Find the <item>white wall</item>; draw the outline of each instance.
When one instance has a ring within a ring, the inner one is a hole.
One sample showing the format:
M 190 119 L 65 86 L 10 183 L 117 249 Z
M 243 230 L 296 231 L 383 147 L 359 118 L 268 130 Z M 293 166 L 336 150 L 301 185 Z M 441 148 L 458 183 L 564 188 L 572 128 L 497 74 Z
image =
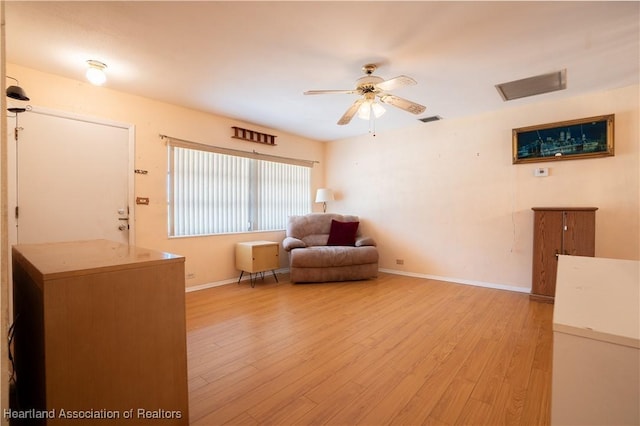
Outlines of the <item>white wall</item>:
M 329 211 L 356 214 L 362 217 L 364 230 L 373 234 L 379 242 L 382 269 L 506 287 L 528 291 L 531 282 L 532 206 L 597 206 L 596 256 L 635 259 L 640 258 L 639 227 L 639 127 L 638 86 L 563 100 L 524 106 L 462 119 L 448 119 L 388 133 L 379 130 L 377 135 L 323 143 L 225 118 L 103 88 L 14 65 L 7 64 L 8 74 L 17 77 L 28 92 L 34 105 L 136 125 L 135 168 L 149 170 L 149 175 L 135 175 L 135 196 L 150 197 L 150 206 L 136 206 L 136 243 L 141 246 L 182 254 L 187 257 L 187 272 L 196 274 L 186 285 L 191 286 L 234 279 L 238 273 L 234 268 L 233 249 L 235 242 L 256 239 L 282 240 L 283 232 L 172 239 L 167 238 L 166 179 L 166 149 L 158 134 L 241 149 L 254 149 L 257 144 L 229 139 L 231 126 L 238 125 L 278 135 L 277 146 L 269 150 L 273 154 L 321 161 L 312 172 L 312 188 L 326 185 L 336 190 L 338 200 L 329 204 Z M 615 157 L 515 165 L 511 163 L 511 128 L 606 114 L 616 113 Z M 533 170 L 536 165 L 550 166 L 550 177 L 534 179 Z M 396 265 L 395 259 L 404 259 L 404 266 Z M 286 255 L 282 252 L 282 265 L 286 264 Z
M 135 196 L 150 198 L 150 205 L 135 205 L 135 244 L 143 247 L 175 253 L 186 256 L 186 272 L 196 276 L 187 280 L 187 287 L 237 279 L 239 272 L 235 269 L 234 248 L 236 242 L 255 240 L 270 240 L 280 242 L 284 237 L 284 231 L 183 238 L 167 238 L 167 149 L 164 141 L 159 138 L 161 134 L 192 141 L 248 151 L 255 150 L 262 153 L 319 161 L 312 170 L 312 191 L 324 184 L 324 143 L 242 122 L 145 98 L 111 90 L 107 87 L 96 87 L 84 82 L 68 79 L 12 64 L 7 64 L 7 73 L 17 78 L 31 99 L 29 103 L 35 106 L 91 117 L 135 125 L 135 168 L 149 171 L 146 175 L 135 174 Z M 276 140 L 277 146 L 267 146 L 231 138 L 231 126 L 238 126 L 278 136 Z M 281 253 L 281 266 L 286 267 L 286 253 Z M 53 159 L 51 161 L 64 161 L 64 158 Z M 314 203 L 313 209 L 322 208 Z
M 471 117 L 422 124 L 406 129 L 332 142 L 327 145 L 327 186 L 336 190 L 338 200 L 330 204 L 332 212 L 359 214 L 363 221 L 362 227 L 377 239 L 381 255 L 380 268 L 410 274 L 440 277 L 451 280 L 528 291 L 531 287 L 533 206 L 596 206 L 596 256 L 627 259 L 640 259 L 639 203 L 639 116 L 638 85 L 564 100 L 539 103 L 510 109 Z M 615 113 L 615 157 L 512 165 L 512 128 L 601 115 Z M 533 177 L 535 166 L 550 167 L 550 177 Z M 404 259 L 404 265 L 396 265 L 396 259 Z

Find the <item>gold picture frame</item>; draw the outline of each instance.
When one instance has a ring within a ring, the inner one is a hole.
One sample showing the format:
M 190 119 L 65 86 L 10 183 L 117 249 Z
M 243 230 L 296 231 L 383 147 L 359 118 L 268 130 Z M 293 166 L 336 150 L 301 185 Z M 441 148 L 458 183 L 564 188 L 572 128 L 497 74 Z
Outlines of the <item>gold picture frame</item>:
M 601 157 L 614 155 L 614 114 L 605 115 L 520 128 L 512 129 L 512 144 L 513 164 L 589 158 Z

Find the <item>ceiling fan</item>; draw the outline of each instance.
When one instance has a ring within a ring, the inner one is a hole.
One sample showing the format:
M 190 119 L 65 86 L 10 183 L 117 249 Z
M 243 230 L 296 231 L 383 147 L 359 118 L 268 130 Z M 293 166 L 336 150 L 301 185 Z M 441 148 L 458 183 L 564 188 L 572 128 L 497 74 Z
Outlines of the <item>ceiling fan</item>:
M 407 76 L 401 75 L 397 77 L 386 80 L 372 74 L 378 67 L 374 64 L 366 64 L 362 68 L 366 75 L 356 80 L 356 88 L 352 90 L 312 90 L 304 92 L 305 95 L 330 94 L 360 94 L 362 97 L 354 102 L 338 121 L 337 125 L 347 125 L 357 112 L 360 118 L 368 120 L 373 116 L 377 118 L 384 114 L 385 110 L 375 99 L 378 98 L 380 102 L 394 106 L 408 112 L 418 115 L 425 111 L 426 107 L 416 103 L 388 93 L 389 91 L 403 87 L 417 84 L 415 80 Z

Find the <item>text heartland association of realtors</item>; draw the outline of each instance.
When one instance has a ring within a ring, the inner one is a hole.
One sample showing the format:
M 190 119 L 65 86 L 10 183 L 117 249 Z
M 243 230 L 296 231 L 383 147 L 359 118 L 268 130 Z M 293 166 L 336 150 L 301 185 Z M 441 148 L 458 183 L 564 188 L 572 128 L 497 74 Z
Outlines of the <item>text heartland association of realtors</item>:
M 108 410 L 104 409 L 98 410 L 67 410 L 63 409 L 39 410 L 33 409 L 21 410 L 3 409 L 3 417 L 7 419 L 106 419 L 181 419 L 183 415 L 181 411 L 157 409 L 159 410 L 148 410 L 141 408 L 121 411 L 117 410 Z

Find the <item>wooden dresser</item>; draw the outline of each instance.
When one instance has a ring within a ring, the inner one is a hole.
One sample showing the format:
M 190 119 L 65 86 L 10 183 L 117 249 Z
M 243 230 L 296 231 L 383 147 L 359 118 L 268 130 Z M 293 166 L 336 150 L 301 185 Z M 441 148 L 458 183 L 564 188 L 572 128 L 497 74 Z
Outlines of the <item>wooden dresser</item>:
M 69 424 L 111 424 L 134 425 L 143 424 L 188 425 L 188 407 L 185 310 L 184 257 L 103 240 L 63 243 L 23 245 L 13 246 L 15 361 L 17 377 L 17 402 L 11 409 L 46 414 L 44 419 L 33 419 L 26 424 L 64 425 Z M 67 416 L 81 416 L 79 420 Z
M 534 207 L 534 229 L 533 252 L 532 284 L 531 299 L 540 301 L 553 302 L 555 294 L 558 255 L 595 256 L 595 213 L 598 207 Z

